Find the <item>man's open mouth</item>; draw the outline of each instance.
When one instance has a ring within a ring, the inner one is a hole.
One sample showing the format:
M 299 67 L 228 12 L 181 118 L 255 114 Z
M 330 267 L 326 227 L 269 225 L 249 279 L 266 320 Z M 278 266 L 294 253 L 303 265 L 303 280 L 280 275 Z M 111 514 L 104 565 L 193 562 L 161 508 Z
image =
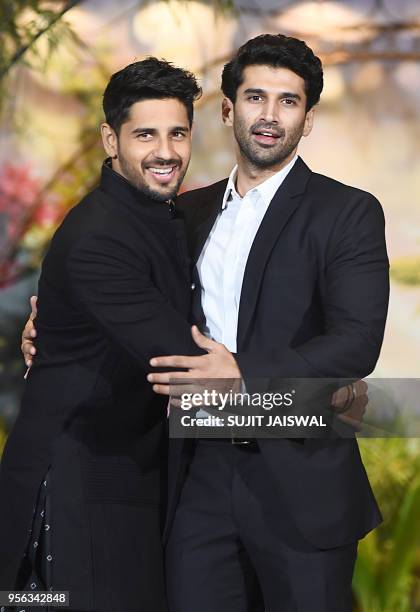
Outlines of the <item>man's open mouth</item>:
M 258 142 L 260 142 L 263 144 L 274 144 L 282 137 L 278 133 L 270 130 L 261 129 L 257 129 L 252 132 Z
M 146 171 L 152 175 L 156 181 L 161 184 L 165 184 L 170 182 L 174 177 L 178 169 L 178 165 L 173 165 L 169 166 L 157 166 L 155 167 L 151 166 L 146 168 Z

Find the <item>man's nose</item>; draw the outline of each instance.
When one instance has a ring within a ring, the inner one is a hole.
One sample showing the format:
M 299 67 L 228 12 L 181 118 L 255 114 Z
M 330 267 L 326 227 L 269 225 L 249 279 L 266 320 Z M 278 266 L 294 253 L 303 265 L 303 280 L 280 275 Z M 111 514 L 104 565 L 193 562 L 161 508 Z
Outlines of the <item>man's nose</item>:
M 172 141 L 168 138 L 160 138 L 157 144 L 157 147 L 155 152 L 156 156 L 164 160 L 167 159 L 172 159 L 174 156 L 174 151 Z
M 261 119 L 268 123 L 278 123 L 278 107 L 277 102 L 273 100 L 274 101 L 267 100 L 262 109 Z

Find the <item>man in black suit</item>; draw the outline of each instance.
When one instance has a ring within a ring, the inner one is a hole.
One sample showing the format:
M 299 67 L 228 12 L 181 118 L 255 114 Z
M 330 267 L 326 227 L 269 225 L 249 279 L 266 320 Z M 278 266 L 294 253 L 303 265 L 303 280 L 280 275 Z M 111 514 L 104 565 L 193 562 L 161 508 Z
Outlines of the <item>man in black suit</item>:
M 282 36 L 263 35 L 247 42 L 224 68 L 222 79 L 224 123 L 234 129 L 237 163 L 229 179 L 183 195 L 178 201 L 185 215 L 194 255 L 196 282 L 194 312 L 209 340 L 194 333 L 198 345 L 209 353 L 204 356 L 177 355 L 152 359 L 151 365 L 172 369 L 171 374 L 155 373 L 148 375 L 157 393 L 168 394 L 170 379 L 204 379 L 239 376 L 233 363 L 220 367 L 221 352 L 231 353 L 246 385 L 257 379 L 310 378 L 362 378 L 372 372 L 379 355 L 387 312 L 389 285 L 383 214 L 379 202 L 368 193 L 312 172 L 297 154 L 299 140 L 310 133 L 323 84 L 322 63 L 302 41 Z M 172 441 L 167 556 L 168 599 L 172 612 L 244 612 L 264 609 L 270 612 L 351 612 L 351 582 L 358 541 L 382 521 L 354 439 L 338 439 L 330 429 L 328 439 L 272 439 Z
M 70 610 L 105 612 L 158 612 L 166 610 L 161 532 L 166 505 L 166 466 L 167 462 L 166 399 L 155 394 L 145 378 L 152 355 L 179 352 L 201 354 L 192 340 L 188 320 L 191 296 L 189 262 L 183 221 L 178 217 L 172 201 L 178 190 L 190 160 L 193 102 L 201 92 L 193 75 L 164 61 L 150 58 L 130 65 L 112 76 L 104 94 L 105 123 L 101 126 L 104 147 L 109 157 L 102 169 L 100 185 L 71 210 L 56 233 L 45 258 L 39 283 L 37 358 L 29 373 L 20 412 L 7 442 L 0 470 L 0 590 L 70 590 Z

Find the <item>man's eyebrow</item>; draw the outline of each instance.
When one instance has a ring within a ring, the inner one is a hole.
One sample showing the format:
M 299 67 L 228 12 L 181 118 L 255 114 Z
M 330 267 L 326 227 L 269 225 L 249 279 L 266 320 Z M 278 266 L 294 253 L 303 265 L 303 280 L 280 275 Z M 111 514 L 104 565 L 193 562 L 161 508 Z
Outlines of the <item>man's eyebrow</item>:
M 139 134 L 145 134 L 143 133 L 150 134 L 156 134 L 158 130 L 155 128 L 146 128 L 138 127 L 134 129 L 130 132 L 134 135 Z M 190 127 L 184 125 L 182 126 L 175 126 L 170 128 L 169 132 L 174 132 L 178 131 L 186 133 L 190 131 Z
M 290 98 L 294 99 L 301 100 L 301 96 L 299 94 L 291 92 L 282 92 L 280 95 L 281 98 Z
M 156 129 L 154 128 L 146 128 L 138 127 L 134 129 L 133 129 L 131 133 L 133 134 L 146 133 L 150 134 L 154 134 L 156 133 Z
M 301 100 L 301 96 L 299 94 L 292 92 L 281 92 L 278 97 L 285 98 L 290 98 L 294 99 Z M 244 94 L 255 94 L 259 95 L 268 93 L 266 91 L 266 90 L 259 88 L 247 88 L 244 92 Z
M 266 92 L 266 91 L 260 88 L 247 88 L 244 92 L 244 94 L 265 94 Z

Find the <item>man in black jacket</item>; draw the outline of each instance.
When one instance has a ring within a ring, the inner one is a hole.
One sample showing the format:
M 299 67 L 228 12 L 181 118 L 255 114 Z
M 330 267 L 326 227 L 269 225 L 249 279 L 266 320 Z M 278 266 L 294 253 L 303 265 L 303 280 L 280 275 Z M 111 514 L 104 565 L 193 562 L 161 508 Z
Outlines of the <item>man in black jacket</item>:
M 310 133 L 323 84 L 322 63 L 302 41 L 282 36 L 263 35 L 245 43 L 222 71 L 223 122 L 234 129 L 237 163 L 228 180 L 185 194 L 179 204 L 185 213 L 195 262 L 195 315 L 206 335 L 226 345 L 238 365 L 245 384 L 251 388 L 257 379 L 314 378 L 362 378 L 371 373 L 379 356 L 387 312 L 389 285 L 382 207 L 372 195 L 312 172 L 296 154 L 299 140 Z M 195 442 L 172 440 L 167 554 L 168 596 L 172 612 L 242 612 L 264 608 L 270 612 L 351 612 L 351 582 L 358 540 L 379 524 L 381 517 L 366 475 L 355 439 L 340 439 L 328 428 L 328 438 L 310 439 L 206 439 Z M 196 337 L 207 356 L 173 356 L 153 359 L 151 366 L 178 368 L 178 372 L 150 374 L 149 379 L 158 393 L 169 393 L 169 379 L 205 379 L 221 377 L 220 355 L 215 353 L 212 341 Z M 255 584 L 263 591 L 259 604 Z
M 190 161 L 193 102 L 201 92 L 193 75 L 164 61 L 150 58 L 130 65 L 112 76 L 104 95 L 105 122 L 102 126 L 102 140 L 109 159 L 104 163 L 99 187 L 71 210 L 56 233 L 45 258 L 39 283 L 37 359 L 29 373 L 20 412 L 7 442 L 0 470 L 0 590 L 70 590 L 70 610 L 105 612 L 162 611 L 166 608 L 161 533 L 166 504 L 166 399 L 155 395 L 146 379 L 149 359 L 159 353 L 200 353 L 192 339 L 188 319 L 190 307 L 190 275 L 184 225 L 172 204 Z

